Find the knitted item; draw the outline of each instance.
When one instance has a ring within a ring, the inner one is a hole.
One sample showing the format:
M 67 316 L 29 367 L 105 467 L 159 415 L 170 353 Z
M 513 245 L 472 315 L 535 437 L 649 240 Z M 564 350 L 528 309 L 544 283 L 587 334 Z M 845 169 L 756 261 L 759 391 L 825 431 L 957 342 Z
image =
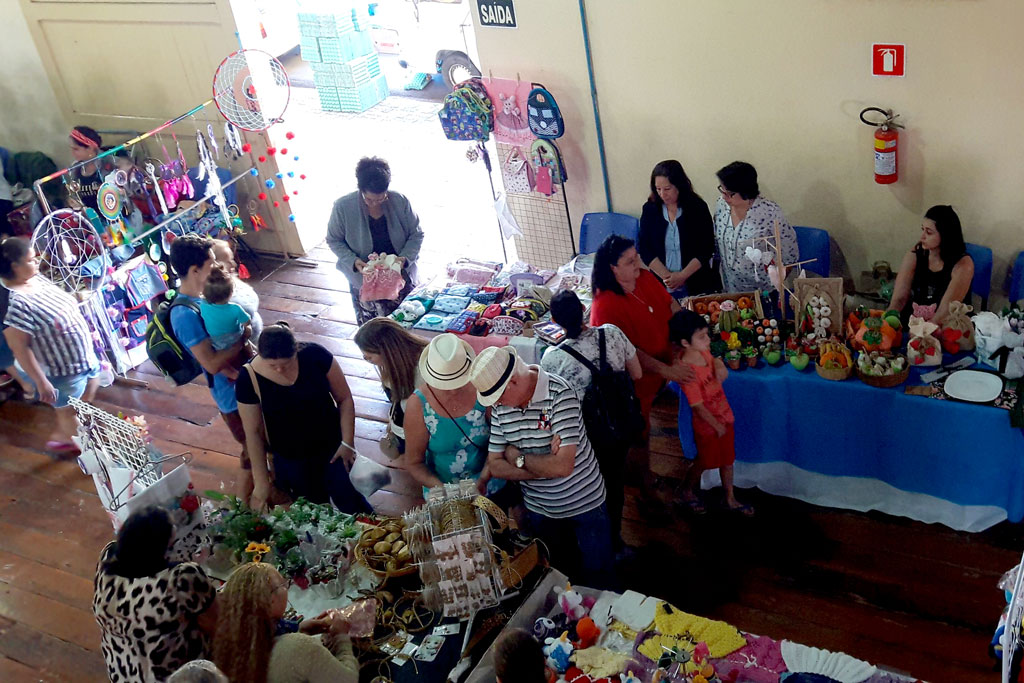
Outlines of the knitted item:
M 667 635 L 681 636 L 687 633 L 694 642 L 707 642 L 712 659 L 723 657 L 746 645 L 746 641 L 736 628 L 724 622 L 711 620 L 683 612 L 664 602 L 659 604 L 655 614 L 655 627 L 657 631 Z

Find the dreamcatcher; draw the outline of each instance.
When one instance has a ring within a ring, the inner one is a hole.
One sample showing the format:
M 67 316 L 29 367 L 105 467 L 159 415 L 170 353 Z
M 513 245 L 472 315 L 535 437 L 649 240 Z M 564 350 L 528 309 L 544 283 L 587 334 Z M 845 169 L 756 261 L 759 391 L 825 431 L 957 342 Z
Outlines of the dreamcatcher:
M 110 263 L 108 255 L 97 229 L 83 213 L 69 209 L 59 209 L 44 217 L 36 227 L 32 237 L 33 247 L 40 261 L 40 274 L 68 292 L 90 295 L 101 289 L 105 283 Z
M 103 238 L 112 245 L 121 245 L 125 240 L 125 227 L 122 216 L 125 206 L 121 188 L 117 185 L 116 178 L 113 182 L 109 181 L 103 183 L 100 187 L 97 194 L 97 206 L 99 214 L 107 221 L 107 229 Z
M 270 54 L 259 50 L 239 50 L 224 59 L 215 72 L 213 84 L 213 95 L 216 106 L 227 121 L 243 130 L 252 131 L 263 131 L 281 120 L 290 100 L 290 82 L 282 64 Z

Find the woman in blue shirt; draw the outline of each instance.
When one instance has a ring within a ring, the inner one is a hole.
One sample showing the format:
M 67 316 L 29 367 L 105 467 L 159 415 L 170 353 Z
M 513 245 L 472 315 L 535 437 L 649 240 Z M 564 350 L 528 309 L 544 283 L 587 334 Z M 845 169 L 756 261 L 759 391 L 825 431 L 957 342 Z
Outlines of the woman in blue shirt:
M 652 171 L 650 183 L 651 193 L 642 210 L 637 248 L 642 260 L 664 283 L 669 291 L 677 295 L 693 295 L 721 291 L 721 283 L 715 262 L 714 228 L 709 208 L 702 198 L 693 191 L 692 185 L 680 163 L 675 160 L 666 160 L 657 164 Z

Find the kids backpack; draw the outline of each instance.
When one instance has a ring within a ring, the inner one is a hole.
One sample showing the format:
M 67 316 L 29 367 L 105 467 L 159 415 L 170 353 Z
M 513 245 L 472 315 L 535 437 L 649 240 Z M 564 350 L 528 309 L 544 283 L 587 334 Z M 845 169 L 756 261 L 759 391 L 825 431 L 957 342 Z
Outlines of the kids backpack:
M 477 78 L 472 78 L 454 87 L 456 88 L 446 96 L 442 107 L 438 114 L 445 136 L 451 140 L 487 141 L 494 126 L 494 115 L 492 103 L 481 80 Z
M 555 184 L 560 184 L 568 180 L 563 160 L 557 145 L 552 140 L 538 139 L 533 142 L 530 149 L 530 158 L 537 172 L 543 167 L 550 169 L 551 180 Z
M 555 139 L 561 137 L 564 132 L 564 123 L 557 104 L 551 94 L 541 84 L 534 84 L 527 100 L 527 117 L 530 130 L 536 137 L 544 139 Z
M 177 386 L 183 386 L 205 371 L 189 350 L 181 344 L 174 333 L 171 321 L 171 312 L 174 307 L 180 305 L 190 307 L 202 321 L 198 303 L 194 301 L 186 301 L 177 296 L 171 301 L 161 303 L 148 326 L 145 333 L 147 355 L 157 369 L 169 380 Z

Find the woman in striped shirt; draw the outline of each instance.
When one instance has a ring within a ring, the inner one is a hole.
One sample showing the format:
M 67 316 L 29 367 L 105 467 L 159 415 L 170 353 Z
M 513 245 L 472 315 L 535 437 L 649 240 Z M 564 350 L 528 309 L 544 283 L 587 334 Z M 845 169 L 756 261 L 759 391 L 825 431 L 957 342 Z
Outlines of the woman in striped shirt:
M 87 401 L 92 399 L 98 385 L 99 364 L 92 343 L 91 332 L 80 310 L 75 297 L 39 276 L 38 260 L 30 242 L 21 237 L 10 237 L 0 243 L 0 281 L 10 292 L 9 306 L 4 322 L 7 326 L 4 335 L 18 362 L 36 388 L 40 400 L 59 408 L 66 406 L 70 395 Z M 74 450 L 69 438 L 74 432 L 74 420 L 70 410 L 58 411 L 58 438 L 47 443 L 47 447 L 54 450 Z

